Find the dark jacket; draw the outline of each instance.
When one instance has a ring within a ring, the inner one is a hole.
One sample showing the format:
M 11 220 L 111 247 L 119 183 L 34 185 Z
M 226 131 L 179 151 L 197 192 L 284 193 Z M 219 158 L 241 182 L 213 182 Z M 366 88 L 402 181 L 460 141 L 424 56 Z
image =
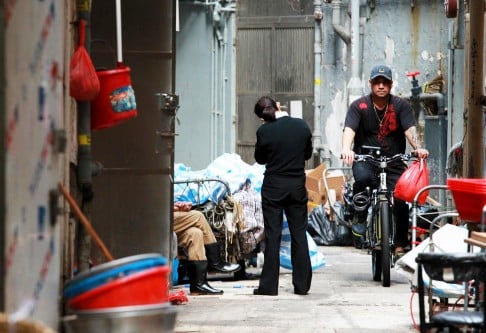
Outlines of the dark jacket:
M 265 175 L 294 176 L 305 176 L 305 160 L 309 159 L 312 155 L 312 134 L 309 127 L 304 120 L 297 118 L 292 118 L 288 116 L 284 116 L 272 121 L 262 124 L 257 131 L 256 135 L 257 139 L 254 156 L 258 164 L 266 164 Z

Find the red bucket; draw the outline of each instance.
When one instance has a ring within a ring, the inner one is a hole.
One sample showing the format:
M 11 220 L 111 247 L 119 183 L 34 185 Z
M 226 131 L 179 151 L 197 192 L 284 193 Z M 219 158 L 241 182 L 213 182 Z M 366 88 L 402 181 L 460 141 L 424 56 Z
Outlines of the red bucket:
M 169 300 L 169 286 L 168 277 L 170 270 L 168 266 L 160 266 L 151 268 L 122 277 L 115 279 L 97 287 L 82 293 L 75 297 L 67 301 L 71 309 L 80 310 L 88 310 L 127 306 L 143 305 L 167 303 Z
M 447 185 L 452 193 L 455 205 L 461 219 L 471 222 L 475 222 L 477 223 L 481 222 L 481 216 L 483 207 L 486 205 L 486 179 L 478 178 L 447 178 Z
M 116 69 L 105 70 L 97 71 L 97 75 L 100 83 L 100 91 L 96 99 L 91 102 L 91 130 L 97 130 L 112 127 L 124 121 L 137 116 L 136 103 L 134 91 L 131 85 L 130 72 L 130 68 L 123 65 L 118 65 Z

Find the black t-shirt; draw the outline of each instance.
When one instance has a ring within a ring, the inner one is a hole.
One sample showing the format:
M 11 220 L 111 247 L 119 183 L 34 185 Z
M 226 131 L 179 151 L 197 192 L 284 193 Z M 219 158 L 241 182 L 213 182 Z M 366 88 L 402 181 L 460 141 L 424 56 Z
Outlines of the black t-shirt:
M 363 153 L 360 148 L 364 145 L 381 147 L 385 156 L 392 156 L 399 153 L 405 153 L 406 145 L 406 139 L 404 132 L 415 125 L 414 113 L 409 102 L 397 96 L 390 95 L 389 102 L 386 111 L 375 110 L 370 94 L 357 99 L 351 105 L 348 110 L 345 120 L 345 127 L 349 127 L 356 132 L 353 150 L 359 154 Z

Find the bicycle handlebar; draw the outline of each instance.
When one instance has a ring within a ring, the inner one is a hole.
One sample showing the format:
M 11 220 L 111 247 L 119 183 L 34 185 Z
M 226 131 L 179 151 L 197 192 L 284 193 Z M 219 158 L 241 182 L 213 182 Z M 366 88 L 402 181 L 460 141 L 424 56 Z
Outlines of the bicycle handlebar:
M 412 159 L 417 157 L 417 155 L 415 154 L 396 154 L 393 156 L 389 157 L 381 155 L 380 156 L 376 156 L 369 154 L 355 154 L 354 160 L 357 162 L 366 161 L 370 161 L 379 163 L 382 162 L 390 163 L 391 162 L 400 160 L 403 161 L 408 161 Z

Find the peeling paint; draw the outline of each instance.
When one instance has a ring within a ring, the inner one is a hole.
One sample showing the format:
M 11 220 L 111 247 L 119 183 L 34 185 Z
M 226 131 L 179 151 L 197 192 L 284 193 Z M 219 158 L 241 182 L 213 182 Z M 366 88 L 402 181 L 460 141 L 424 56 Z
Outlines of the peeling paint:
M 421 56 L 424 61 L 434 62 L 435 61 L 435 57 L 430 52 L 426 50 L 424 50 L 421 52 Z
M 347 109 L 346 95 L 340 89 L 335 93 L 334 98 L 331 102 L 331 111 L 327 119 L 325 127 L 325 132 L 326 142 L 332 155 L 337 158 L 339 158 L 342 149 L 341 144 L 342 131 L 344 127 L 344 122 Z
M 386 65 L 390 67 L 392 67 L 393 62 L 395 53 L 395 43 L 393 39 L 388 35 L 387 34 L 385 41 L 385 51 L 384 49 L 385 55 Z

